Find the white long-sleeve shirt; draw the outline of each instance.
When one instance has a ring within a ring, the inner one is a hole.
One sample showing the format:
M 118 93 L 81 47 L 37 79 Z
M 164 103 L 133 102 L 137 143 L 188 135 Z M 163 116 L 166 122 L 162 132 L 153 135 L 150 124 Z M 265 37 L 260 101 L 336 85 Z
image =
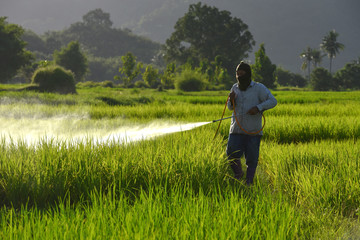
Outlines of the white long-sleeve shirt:
M 236 108 L 235 109 L 238 120 L 243 129 L 244 129 L 248 132 L 255 132 L 259 131 L 262 127 L 262 115 L 261 113 L 265 111 L 274 107 L 277 105 L 277 101 L 268 88 L 266 88 L 263 84 L 252 81 L 249 86 L 244 92 L 240 90 L 237 83 L 233 85 L 230 92 L 234 91 L 236 95 L 234 100 Z M 229 133 L 232 134 L 246 134 L 237 124 L 233 112 L 233 116 L 231 119 L 231 123 Z M 254 115 L 247 114 L 248 111 L 255 106 L 262 112 Z M 230 111 L 234 109 L 229 99 L 227 106 Z M 264 133 L 261 131 L 256 135 L 261 135 Z

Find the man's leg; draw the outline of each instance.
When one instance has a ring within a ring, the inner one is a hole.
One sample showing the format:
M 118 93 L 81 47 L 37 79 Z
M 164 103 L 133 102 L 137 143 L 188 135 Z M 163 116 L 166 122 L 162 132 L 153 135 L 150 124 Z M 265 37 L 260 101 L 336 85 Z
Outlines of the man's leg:
M 229 159 L 230 163 L 230 165 L 234 173 L 234 178 L 239 179 L 241 179 L 244 175 L 241 165 L 240 159 L 238 158 L 234 159 Z
M 259 154 L 260 142 L 261 138 L 260 134 L 255 136 L 247 136 L 246 146 L 245 155 L 246 163 L 247 167 L 246 182 L 249 185 L 253 184 L 253 181 L 258 163 Z
M 227 146 L 227 150 L 226 150 L 229 162 L 232 169 L 234 173 L 234 178 L 238 179 L 242 178 L 244 174 L 242 170 L 240 159 L 243 154 L 245 149 L 244 140 L 244 135 L 232 134 L 230 134 L 229 137 Z

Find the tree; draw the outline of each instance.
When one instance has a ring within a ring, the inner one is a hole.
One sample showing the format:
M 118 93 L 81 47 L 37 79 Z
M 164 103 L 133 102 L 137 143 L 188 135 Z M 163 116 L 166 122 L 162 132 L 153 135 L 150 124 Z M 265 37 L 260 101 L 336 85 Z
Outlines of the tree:
M 162 84 L 164 88 L 171 89 L 169 88 L 174 88 L 175 77 L 176 69 L 176 65 L 173 61 L 172 63 L 167 64 L 166 68 L 162 76 L 161 77 L 161 84 Z
M 141 36 L 138 36 L 125 29 L 111 27 L 112 23 L 110 19 L 110 14 L 102 11 L 101 9 L 96 9 L 84 15 L 81 21 L 71 24 L 71 26 L 60 31 L 50 31 L 45 33 L 42 37 L 45 42 L 45 49 L 43 53 L 42 59 L 46 59 L 47 55 L 52 55 L 55 50 L 60 50 L 62 46 L 67 46 L 70 41 L 77 41 L 81 44 L 81 48 L 90 56 L 91 55 L 97 57 L 110 58 L 122 56 L 131 51 L 135 55 L 136 55 L 139 61 L 150 64 L 161 48 L 161 44 Z M 32 41 L 29 44 L 29 49 L 37 48 L 36 42 Z M 160 53 L 157 60 L 161 63 L 161 53 Z M 107 79 L 98 79 L 101 80 L 109 80 Z M 118 70 L 118 65 L 116 71 Z
M 206 72 L 209 76 L 209 77 L 211 80 L 210 74 L 213 74 L 213 78 L 214 78 L 213 82 L 215 85 L 219 85 L 221 83 L 227 83 L 227 77 L 228 73 L 225 72 L 223 67 L 223 60 L 222 56 L 219 55 L 215 57 L 214 61 L 211 62 L 209 68 Z M 208 82 L 212 83 L 210 81 Z
M 45 33 L 45 49 L 46 49 L 44 53 L 46 55 L 50 55 L 54 53 L 54 51 L 59 50 L 60 50 L 63 43 L 60 40 L 61 38 L 58 33 L 52 33 L 49 32 Z
M 253 73 L 255 82 L 256 81 L 262 83 L 266 86 L 270 88 L 276 87 L 275 86 L 275 79 L 276 81 L 275 75 L 276 65 L 271 63 L 271 61 L 267 55 L 266 56 L 264 44 L 263 42 L 260 46 L 259 50 L 255 53 L 255 62 L 252 68 Z
M 310 82 L 310 69 L 311 63 L 313 60 L 313 49 L 308 46 L 307 47 L 300 55 L 300 57 L 304 59 L 302 64 L 301 69 L 303 70 L 307 69 L 308 71 L 308 77 Z
M 332 69 L 332 62 L 333 58 L 335 58 L 337 53 L 339 53 L 339 51 L 344 49 L 344 45 L 341 43 L 337 42 L 337 38 L 339 35 L 335 30 L 331 30 L 323 39 L 321 45 L 320 45 L 323 50 L 327 53 L 330 60 L 329 72 L 331 73 Z
M 110 14 L 108 13 L 103 12 L 102 9 L 98 8 L 96 9 L 91 11 L 86 14 L 82 17 L 83 21 L 86 26 L 90 26 L 95 28 L 99 26 L 101 27 L 110 28 L 113 24 L 113 23 L 110 19 Z
M 153 66 L 152 65 L 148 65 L 145 70 L 145 71 L 142 76 L 145 83 L 147 83 L 150 87 L 154 88 L 155 86 L 156 88 L 159 83 L 158 78 L 159 78 L 159 74 L 157 69 L 153 68 Z
M 62 48 L 61 51 L 55 51 L 53 55 L 54 55 L 54 57 L 55 63 L 73 72 L 75 76 L 75 81 L 79 82 L 83 80 L 88 70 L 88 65 L 86 55 L 81 52 L 80 48 L 80 44 L 76 41 L 71 41 L 66 48 Z
M 46 46 L 45 45 L 45 41 L 35 33 L 33 31 L 29 30 L 25 30 L 22 36 L 22 40 L 24 40 L 27 44 L 26 46 L 27 50 L 34 52 L 39 52 L 43 53 L 47 52 Z
M 313 89 L 313 90 L 320 91 L 337 90 L 338 88 L 333 77 L 332 77 L 331 73 L 324 68 L 319 67 L 319 68 L 314 69 L 312 73 L 311 74 L 311 82 L 310 82 Z
M 222 84 L 225 89 L 228 89 L 232 87 L 233 83 L 233 78 L 231 78 L 231 77 L 226 70 L 222 68 L 219 72 L 217 78 L 218 76 L 218 81 Z
M 292 73 L 289 71 L 282 69 L 284 68 L 278 67 L 276 70 L 276 80 L 279 85 L 284 86 L 293 86 L 292 79 Z
M 200 63 L 200 65 L 196 70 L 207 76 L 208 88 L 209 89 L 226 89 L 232 86 L 233 84 L 233 80 L 226 69 L 222 67 L 222 57 L 218 55 L 219 56 L 216 56 L 214 61 L 208 62 L 207 59 L 203 59 Z
M 312 52 L 312 61 L 314 68 L 317 68 L 319 64 L 319 67 L 321 63 L 323 58 L 325 55 L 322 54 L 321 50 L 317 49 L 313 49 Z
M 305 87 L 308 83 L 306 79 L 300 74 L 294 73 L 296 74 L 293 74 L 292 78 L 293 86 L 301 87 Z
M 277 67 L 276 72 L 276 80 L 279 85 L 284 86 L 304 87 L 305 87 L 307 83 L 307 82 L 305 78 L 301 75 L 299 74 L 295 74 L 287 70 L 280 68 L 282 67 Z
M 324 56 L 320 50 L 318 49 L 313 49 L 308 46 L 300 55 L 300 57 L 304 59 L 304 60 L 301 67 L 302 70 L 308 70 L 308 76 L 310 82 L 310 76 L 311 70 L 310 68 L 311 64 L 316 68 L 320 65 Z
M 6 82 L 15 76 L 17 72 L 21 67 L 31 63 L 34 57 L 32 55 L 29 51 L 25 50 L 26 43 L 21 38 L 24 31 L 21 27 L 15 24 L 10 24 L 6 21 L 6 17 L 0 17 L 0 82 Z
M 108 80 L 113 79 L 114 75 L 116 75 L 118 71 L 120 63 L 120 57 L 116 58 L 105 58 L 90 56 L 88 60 L 89 73 L 86 75 L 86 79 L 92 81 L 99 82 Z
M 359 61 L 353 61 L 355 62 L 347 63 L 343 68 L 339 70 L 335 73 L 335 77 L 336 81 L 338 81 L 342 88 L 347 89 L 360 89 L 360 66 Z
M 169 62 L 175 61 L 181 64 L 186 63 L 188 58 L 192 58 L 198 60 L 195 62 L 200 63 L 202 59 L 206 59 L 210 61 L 214 60 L 217 55 L 222 56 L 222 64 L 229 72 L 233 72 L 237 64 L 244 58 L 248 56 L 247 52 L 251 51 L 255 43 L 252 35 L 248 30 L 248 26 L 240 19 L 235 17 L 231 17 L 230 12 L 226 11 L 219 11 L 216 7 L 211 7 L 199 3 L 195 4 L 191 4 L 187 13 L 175 23 L 175 30 L 166 41 L 164 48 L 165 54 L 165 60 Z
M 139 75 L 143 66 L 142 63 L 138 62 L 140 63 L 136 64 L 136 57 L 130 52 L 127 53 L 127 54 L 121 57 L 122 65 L 123 66 L 119 68 L 119 72 L 124 75 L 126 76 L 122 78 L 120 78 L 122 77 L 117 75 L 113 78 L 117 80 L 122 79 L 125 86 L 126 88 L 129 84 L 129 83 Z

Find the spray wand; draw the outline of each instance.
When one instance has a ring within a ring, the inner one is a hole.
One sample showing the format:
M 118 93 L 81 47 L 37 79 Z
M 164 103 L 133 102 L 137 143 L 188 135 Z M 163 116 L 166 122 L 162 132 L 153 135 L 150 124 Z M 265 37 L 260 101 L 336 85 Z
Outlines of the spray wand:
M 213 120 L 212 123 L 224 120 L 234 117 L 232 116 L 228 116 L 230 117 L 220 118 L 222 119 Z M 241 115 L 236 115 L 239 116 Z

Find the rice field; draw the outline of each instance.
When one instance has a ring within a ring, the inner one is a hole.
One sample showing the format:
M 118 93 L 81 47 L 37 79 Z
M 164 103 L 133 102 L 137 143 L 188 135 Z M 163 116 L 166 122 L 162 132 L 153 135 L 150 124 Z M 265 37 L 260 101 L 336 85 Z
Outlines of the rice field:
M 81 88 L 76 95 L 37 94 L 28 92 L 0 92 L 0 239 L 356 239 L 360 238 L 360 107 L 360 92 L 317 92 L 273 91 L 279 105 L 265 113 L 266 124 L 261 145 L 259 164 L 254 186 L 250 188 L 232 178 L 232 173 L 226 159 L 225 151 L 230 121 L 226 120 L 221 123 L 219 134 L 214 138 L 218 123 L 207 123 L 221 117 L 228 92 L 205 92 L 187 93 L 172 91 L 161 92 L 137 89 Z M 133 141 L 99 140 L 113 133 L 128 132 L 136 127 L 136 134 L 146 134 L 145 129 L 157 128 L 157 134 L 167 128 L 200 122 L 205 124 L 187 131 L 176 131 L 166 134 L 159 134 Z M 224 116 L 228 116 L 232 113 L 227 110 Z

